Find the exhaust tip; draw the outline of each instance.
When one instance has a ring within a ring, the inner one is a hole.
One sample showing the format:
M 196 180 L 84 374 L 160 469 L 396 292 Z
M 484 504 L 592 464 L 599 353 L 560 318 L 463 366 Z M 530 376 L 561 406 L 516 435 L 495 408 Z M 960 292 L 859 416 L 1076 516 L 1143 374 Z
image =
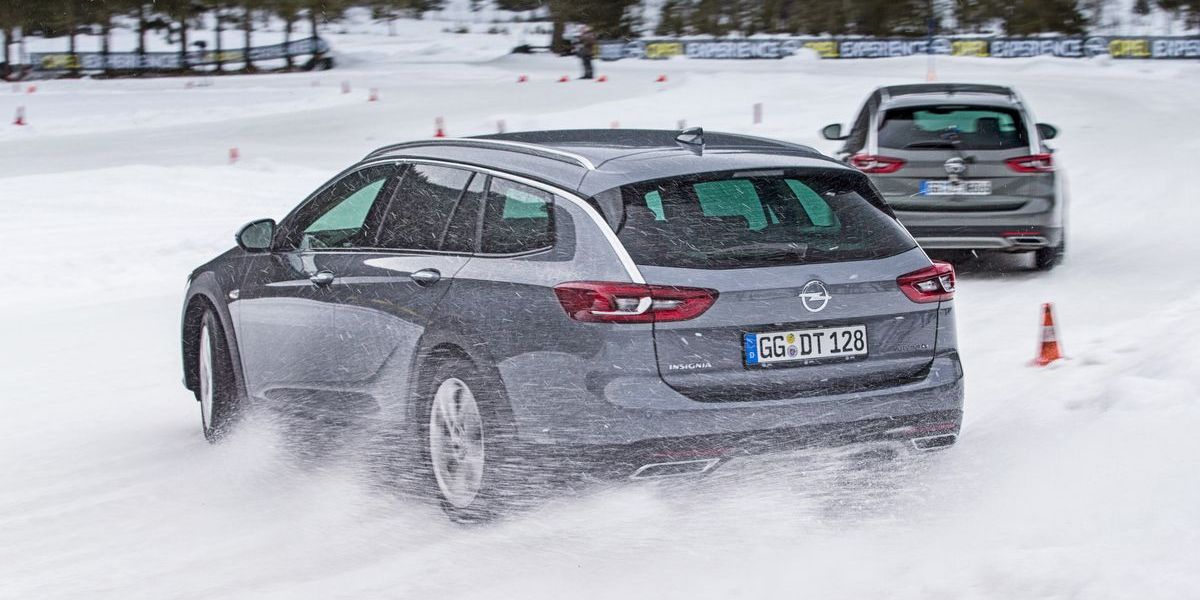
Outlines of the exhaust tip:
M 930 451 L 948 448 L 956 443 L 957 434 L 943 434 L 940 435 L 912 438 L 911 442 L 916 449 L 922 451 Z
M 717 458 L 710 459 L 679 461 L 647 464 L 640 467 L 629 477 L 632 479 L 644 479 L 698 475 L 708 472 L 717 466 L 721 459 Z

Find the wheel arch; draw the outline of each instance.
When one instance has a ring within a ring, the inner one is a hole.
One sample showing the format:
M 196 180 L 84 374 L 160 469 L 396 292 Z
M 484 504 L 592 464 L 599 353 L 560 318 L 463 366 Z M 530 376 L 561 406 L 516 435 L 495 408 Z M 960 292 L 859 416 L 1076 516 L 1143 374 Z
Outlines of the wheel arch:
M 228 351 L 231 369 L 237 390 L 244 391 L 245 389 L 238 346 L 232 318 L 227 306 L 222 300 L 215 278 L 210 271 L 196 277 L 188 288 L 181 321 L 181 355 L 184 385 L 188 390 L 196 391 L 199 385 L 197 368 L 198 346 L 202 318 L 205 312 L 212 312 L 219 321 Z
M 429 399 L 424 397 L 433 387 L 438 364 L 443 361 L 462 360 L 472 365 L 478 374 L 495 387 L 492 397 L 495 409 L 502 412 L 501 417 L 508 423 L 514 423 L 511 402 L 506 384 L 503 379 L 491 356 L 481 349 L 473 353 L 466 348 L 470 347 L 457 338 L 440 336 L 436 338 L 423 340 L 421 350 L 417 353 L 411 373 L 409 398 L 405 408 L 405 420 L 414 424 L 419 418 L 423 405 Z

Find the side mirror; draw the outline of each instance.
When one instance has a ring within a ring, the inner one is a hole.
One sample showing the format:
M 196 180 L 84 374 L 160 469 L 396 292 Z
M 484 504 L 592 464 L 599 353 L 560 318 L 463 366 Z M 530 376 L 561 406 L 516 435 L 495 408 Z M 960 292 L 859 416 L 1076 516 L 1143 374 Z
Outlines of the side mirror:
M 1054 139 L 1058 134 L 1058 129 L 1052 125 L 1045 123 L 1038 123 L 1036 126 L 1040 137 L 1045 140 Z
M 820 133 L 825 139 L 832 140 L 845 140 L 848 136 L 842 134 L 842 128 L 841 124 L 830 124 L 823 128 Z
M 276 224 L 273 219 L 260 219 L 247 224 L 240 229 L 235 238 L 239 247 L 248 252 L 265 252 L 271 250 Z

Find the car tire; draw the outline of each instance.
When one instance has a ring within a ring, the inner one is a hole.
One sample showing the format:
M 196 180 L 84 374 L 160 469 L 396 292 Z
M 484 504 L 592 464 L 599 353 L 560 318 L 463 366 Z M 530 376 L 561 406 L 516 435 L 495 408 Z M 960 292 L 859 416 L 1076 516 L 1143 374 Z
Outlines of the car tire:
M 217 443 L 233 430 L 241 415 L 241 403 L 234 378 L 230 353 L 220 320 L 212 310 L 206 310 L 202 316 L 196 342 L 197 377 L 196 398 L 200 405 L 201 421 L 205 438 L 211 443 Z
M 1057 246 L 1038 249 L 1035 253 L 1034 262 L 1035 269 L 1041 271 L 1049 271 L 1062 262 L 1065 252 L 1065 241 Z
M 490 521 L 510 511 L 524 495 L 520 485 L 522 470 L 517 466 L 516 435 L 504 405 L 503 394 L 499 382 L 486 376 L 470 362 L 462 358 L 441 359 L 433 365 L 434 373 L 424 390 L 418 420 L 422 471 L 428 490 L 450 519 L 459 523 L 480 523 Z

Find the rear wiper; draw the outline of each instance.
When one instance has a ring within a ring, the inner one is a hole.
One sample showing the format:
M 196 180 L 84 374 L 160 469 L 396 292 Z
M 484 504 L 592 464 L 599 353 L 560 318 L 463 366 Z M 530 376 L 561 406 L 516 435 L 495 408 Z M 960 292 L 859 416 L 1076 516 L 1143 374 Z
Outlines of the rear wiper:
M 727 247 L 704 252 L 705 258 L 716 259 L 736 257 L 755 258 L 786 257 L 794 256 L 804 258 L 808 249 L 808 245 L 799 243 L 777 243 L 773 244 L 750 244 Z
M 904 148 L 947 148 L 952 149 L 956 147 L 956 145 L 950 141 L 940 140 L 933 140 L 929 141 L 920 141 L 907 144 Z

